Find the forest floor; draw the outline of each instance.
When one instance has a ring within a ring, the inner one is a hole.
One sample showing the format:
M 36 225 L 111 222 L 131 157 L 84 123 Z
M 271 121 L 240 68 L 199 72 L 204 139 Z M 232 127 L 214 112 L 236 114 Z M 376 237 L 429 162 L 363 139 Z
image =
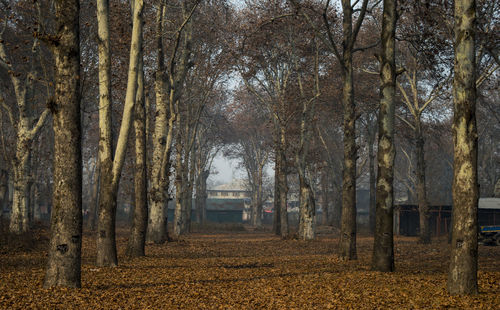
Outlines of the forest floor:
M 34 308 L 63 309 L 87 308 L 98 309 L 350 309 L 500 309 L 500 247 L 479 246 L 479 271 L 478 278 L 480 294 L 476 296 L 449 296 L 446 292 L 446 280 L 449 256 L 449 246 L 444 239 L 434 239 L 431 245 L 419 245 L 414 237 L 395 237 L 395 273 L 372 272 L 370 265 L 373 238 L 358 236 L 358 261 L 341 261 L 336 254 L 338 239 L 325 228 L 316 241 L 282 240 L 268 232 L 258 231 L 196 232 L 180 240 L 162 245 L 147 245 L 147 257 L 131 259 L 124 256 L 128 230 L 120 229 L 118 233 L 119 266 L 114 268 L 98 268 L 93 265 L 95 258 L 95 239 L 86 233 L 83 240 L 82 289 L 42 289 L 46 258 L 46 231 L 41 231 L 40 245 L 30 250 L 0 247 L 0 309 L 30 309 Z

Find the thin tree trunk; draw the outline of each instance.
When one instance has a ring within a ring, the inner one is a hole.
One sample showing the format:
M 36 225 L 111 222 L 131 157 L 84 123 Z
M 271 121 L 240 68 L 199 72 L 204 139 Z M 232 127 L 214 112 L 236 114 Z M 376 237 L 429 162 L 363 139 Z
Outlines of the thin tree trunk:
M 82 234 L 82 165 L 81 142 L 80 91 L 79 1 L 75 0 L 55 1 L 55 7 L 58 33 L 56 37 L 58 41 L 53 47 L 56 65 L 55 80 L 55 110 L 53 114 L 54 140 L 54 181 L 53 204 L 51 223 L 51 238 L 49 248 L 49 255 L 44 284 L 45 288 L 54 286 L 81 287 L 81 256 Z
M 192 213 L 193 195 L 194 176 L 195 172 L 195 165 L 196 149 L 192 149 L 189 156 L 190 160 L 189 175 L 187 169 L 186 170 L 185 183 L 186 181 L 186 187 L 185 196 L 186 194 L 185 203 L 185 209 L 184 207 L 185 219 L 186 219 L 184 229 L 184 233 L 189 233 L 191 230 Z M 187 160 L 186 163 L 187 166 Z
M 101 187 L 100 201 L 99 208 L 97 244 L 97 266 L 115 266 L 118 264 L 117 257 L 115 231 L 117 195 L 120 177 L 125 157 L 128 138 L 133 116 L 133 112 L 137 88 L 137 82 L 140 53 L 140 41 L 143 25 L 140 19 L 142 14 L 143 0 L 136 0 L 135 3 L 129 65 L 126 95 L 122 121 L 115 154 L 112 164 L 110 164 L 110 158 L 109 154 L 103 154 L 103 161 L 100 168 L 104 167 L 107 174 L 109 171 L 109 166 L 111 166 L 111 175 L 106 174 L 102 176 L 103 183 Z M 106 130 L 111 131 L 111 123 L 102 123 Z M 98 16 L 102 14 L 102 7 L 98 6 Z M 106 142 L 108 148 L 110 143 Z
M 315 237 L 315 203 L 311 187 L 305 176 L 305 174 L 299 173 L 300 193 L 300 211 L 299 234 L 299 239 L 304 240 L 313 240 Z
M 196 206 L 197 220 L 199 224 L 204 224 L 206 220 L 206 201 L 207 197 L 206 188 L 206 182 L 208 178 L 209 174 L 209 170 L 204 170 L 199 174 L 197 179 L 196 194 Z
M 280 236 L 281 234 L 281 211 L 280 209 L 281 205 L 280 200 L 279 185 L 280 163 L 279 140 L 276 138 L 275 145 L 275 164 L 274 187 L 274 209 L 273 226 L 273 230 L 274 234 Z M 276 133 L 276 137 L 279 136 Z
M 113 153 L 113 141 L 111 125 L 112 124 L 111 71 L 110 46 L 109 21 L 109 0 L 97 0 L 98 39 L 99 69 L 99 128 L 100 132 L 99 147 L 99 156 L 98 154 L 100 172 L 99 201 L 97 209 L 98 213 L 97 220 L 98 226 L 97 236 L 98 240 L 103 238 L 112 238 L 114 241 L 114 226 L 116 207 L 116 198 L 112 187 Z M 117 265 L 115 245 L 109 244 L 106 248 L 111 248 L 105 256 L 111 256 L 111 262 L 105 262 L 103 257 L 101 262 L 97 262 L 98 265 Z M 98 248 L 101 246 L 98 241 Z M 103 254 L 101 248 L 100 253 Z
M 146 164 L 147 160 L 146 147 L 146 117 L 144 89 L 144 75 L 142 49 L 142 33 L 141 35 L 140 46 L 141 52 L 139 63 L 138 88 L 136 98 L 134 123 L 135 135 L 135 161 L 134 184 L 134 200 L 135 200 L 133 221 L 127 249 L 127 255 L 137 257 L 145 255 L 145 246 L 148 217 L 147 190 L 147 169 Z M 131 1 L 133 7 L 135 1 Z M 142 17 L 140 21 L 142 24 Z
M 278 177 L 279 195 L 280 224 L 281 238 L 288 238 L 289 232 L 287 202 L 288 187 L 287 180 L 287 171 L 286 154 L 285 156 L 286 148 L 286 136 L 285 127 L 282 125 L 280 125 L 280 142 L 279 151 L 280 149 L 279 158 L 279 173 Z
M 334 187 L 333 212 L 332 213 L 331 221 L 332 225 L 333 226 L 338 229 L 340 229 L 340 225 L 342 212 L 342 196 L 341 191 L 340 184 L 337 186 L 334 185 Z
M 150 211 L 148 225 L 148 240 L 152 241 L 159 245 L 167 240 L 166 223 L 167 199 L 166 192 L 168 185 L 168 180 L 162 172 L 162 164 L 165 160 L 169 161 L 169 158 L 164 158 L 164 151 L 167 147 L 167 121 L 169 104 L 166 92 L 167 88 L 166 78 L 164 75 L 164 51 L 162 39 L 163 31 L 163 22 L 165 6 L 162 0 L 157 12 L 156 22 L 157 56 L 158 68 L 156 72 L 155 81 L 156 104 L 155 123 L 153 138 L 153 155 L 151 169 L 151 188 L 149 198 Z
M 8 186 L 9 182 L 9 176 L 8 171 L 0 168 L 0 231 L 3 231 L 3 212 L 7 203 L 9 194 Z
M 475 114 L 476 107 L 475 48 L 475 35 L 476 5 L 474 0 L 455 0 L 455 27 L 454 31 L 455 45 L 455 72 L 453 89 L 454 95 L 453 137 L 454 143 L 454 174 L 452 191 L 453 195 L 453 229 L 451 247 L 450 264 L 447 287 L 449 294 L 478 294 L 477 278 L 478 258 L 478 250 L 477 235 L 478 231 L 477 218 L 478 198 L 479 194 L 477 168 L 477 152 L 478 148 L 476 119 Z
M 419 213 L 420 235 L 419 242 L 425 244 L 429 244 L 431 241 L 431 234 L 429 225 L 430 221 L 429 206 L 427 200 L 426 194 L 425 171 L 424 139 L 421 127 L 420 115 L 416 120 L 415 132 L 416 146 L 417 168 L 416 174 L 417 176 L 417 194 Z
M 175 186 L 176 190 L 175 201 L 175 205 L 173 227 L 173 234 L 174 238 L 178 238 L 182 233 L 182 228 L 184 225 L 184 221 L 182 209 L 182 206 L 184 202 L 183 199 L 185 196 L 183 190 L 183 176 L 184 170 L 183 159 L 182 159 L 184 151 L 182 140 L 180 125 L 181 124 L 180 113 L 177 117 L 177 126 L 178 130 L 176 140 L 176 171 Z
M 100 166 L 98 162 L 96 165 L 96 170 L 94 174 L 94 182 L 92 186 L 92 196 L 90 204 L 89 217 L 88 223 L 90 231 L 94 232 L 96 230 L 97 216 L 99 200 L 100 183 L 101 175 Z
M 355 111 L 353 83 L 352 56 L 347 49 L 344 54 L 343 87 L 344 126 L 344 167 L 343 174 L 342 197 L 341 231 L 340 242 L 340 255 L 343 259 L 350 260 L 357 259 L 356 244 L 356 153 L 355 130 Z M 347 14 L 344 11 L 344 16 Z
M 394 158 L 395 154 L 394 145 L 395 85 L 396 76 L 395 67 L 395 34 L 397 17 L 395 0 L 384 0 L 383 16 L 381 37 L 382 39 L 382 46 L 380 74 L 380 80 L 381 84 L 380 93 L 380 105 L 378 121 L 379 125 L 377 162 L 378 162 L 376 201 L 376 221 L 372 262 L 372 269 L 377 271 L 390 272 L 394 270 L 393 218 L 393 207 L 394 199 L 393 190 L 394 168 Z
M 325 166 L 325 170 L 322 171 L 321 185 L 322 187 L 321 191 L 322 199 L 321 197 L 322 203 L 322 225 L 327 226 L 325 225 L 329 225 L 329 197 L 328 193 L 329 189 L 328 179 L 328 175 L 326 172 L 326 168 Z
M 369 191 L 370 189 L 369 198 L 369 225 L 370 233 L 375 233 L 376 201 L 376 187 L 375 164 L 375 153 L 373 148 L 375 141 L 375 133 L 371 132 L 375 130 L 372 128 L 370 128 L 368 133 L 369 137 L 368 145 L 369 155 L 368 153 L 369 159 Z

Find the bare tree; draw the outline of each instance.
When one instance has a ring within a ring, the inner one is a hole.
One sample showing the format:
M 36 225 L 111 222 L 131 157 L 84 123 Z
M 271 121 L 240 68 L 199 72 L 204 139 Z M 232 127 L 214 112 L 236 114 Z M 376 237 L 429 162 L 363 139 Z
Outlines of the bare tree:
M 97 240 L 97 266 L 114 266 L 118 264 L 116 248 L 115 228 L 118 187 L 121 173 L 125 158 L 128 138 L 132 123 L 135 99 L 136 99 L 138 70 L 141 46 L 140 41 L 143 24 L 141 20 L 143 1 L 139 0 L 135 1 L 132 35 L 126 95 L 121 126 L 114 156 L 112 151 L 111 122 L 111 86 L 109 42 L 109 4 L 107 0 L 98 0 L 98 13 L 99 56 L 100 62 L 99 67 L 100 87 L 100 140 L 99 155 L 101 176 Z
M 39 69 L 37 63 L 43 63 L 40 43 L 40 39 L 36 37 L 32 39 L 29 61 L 27 71 L 23 73 L 21 66 L 15 67 L 8 50 L 5 36 L 10 20 L 8 15 L 11 11 L 12 7 L 6 4 L 2 4 L 4 8 L 3 24 L 0 30 L 0 69 L 6 71 L 14 88 L 16 106 L 14 110 L 8 105 L 5 98 L 0 93 L 0 108 L 5 110 L 11 125 L 15 131 L 15 152 L 11 162 L 13 174 L 14 192 L 10 220 L 9 231 L 18 234 L 28 231 L 30 227 L 29 216 L 29 201 L 32 181 L 30 177 L 31 171 L 31 156 L 33 149 L 32 143 L 51 112 L 46 107 L 38 117 L 34 116 L 36 110 L 34 105 L 36 81 L 40 78 L 38 73 Z M 40 32 L 45 32 L 42 23 L 43 18 L 39 2 L 35 7 L 39 21 L 35 28 Z

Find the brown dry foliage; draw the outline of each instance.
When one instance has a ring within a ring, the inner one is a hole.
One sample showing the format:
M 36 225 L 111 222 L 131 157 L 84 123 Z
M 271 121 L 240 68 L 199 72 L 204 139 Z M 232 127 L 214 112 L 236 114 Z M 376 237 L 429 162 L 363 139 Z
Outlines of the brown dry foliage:
M 338 239 L 324 229 L 317 241 L 282 240 L 266 232 L 247 232 L 227 231 L 223 233 L 196 233 L 182 240 L 162 245 L 147 245 L 147 258 L 129 259 L 124 256 L 126 244 L 126 230 L 121 230 L 118 235 L 120 265 L 115 268 L 98 268 L 93 265 L 95 258 L 95 240 L 87 234 L 83 241 L 82 289 L 42 289 L 46 254 L 46 250 L 0 252 L 0 309 L 48 308 L 53 309 L 79 308 L 110 309 L 150 308 L 155 309 L 375 309 L 439 309 L 444 308 L 467 309 L 500 309 L 500 247 L 479 247 L 479 296 L 451 297 L 446 293 L 446 278 L 448 263 L 448 245 L 444 239 L 436 240 L 430 245 L 418 245 L 415 238 L 397 237 L 395 241 L 396 272 L 387 274 L 370 271 L 371 250 L 373 239 L 368 237 L 358 237 L 359 261 L 341 261 L 336 254 Z

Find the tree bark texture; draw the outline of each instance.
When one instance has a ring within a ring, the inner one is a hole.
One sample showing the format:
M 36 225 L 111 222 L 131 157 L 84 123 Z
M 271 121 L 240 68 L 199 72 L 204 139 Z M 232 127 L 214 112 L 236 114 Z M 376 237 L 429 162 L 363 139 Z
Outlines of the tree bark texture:
M 118 265 L 116 246 L 115 229 L 116 217 L 117 195 L 121 171 L 124 162 L 128 138 L 132 121 L 137 89 L 137 82 L 141 43 L 142 25 L 141 19 L 143 4 L 143 0 L 136 0 L 134 10 L 130 55 L 125 103 L 122 120 L 115 153 L 115 157 L 111 162 L 111 141 L 102 141 L 106 147 L 106 151 L 102 150 L 103 157 L 101 158 L 102 179 L 99 208 L 97 243 L 97 265 L 103 267 L 107 266 L 110 267 Z M 100 123 L 100 127 L 105 128 L 104 133 L 111 132 L 111 123 L 107 123 L 108 119 L 103 117 L 103 123 Z M 98 16 L 108 11 L 105 7 L 109 7 L 109 3 L 99 4 L 100 0 L 98 3 Z M 103 61 L 109 57 L 109 49 L 107 53 L 103 53 Z M 101 16 L 103 23 L 108 17 Z M 106 33 L 109 40 L 109 25 Z M 103 39 L 107 36 L 103 34 Z M 110 133 L 106 138 L 110 138 Z
M 113 141 L 111 123 L 112 125 L 111 70 L 110 39 L 109 28 L 109 0 L 97 0 L 98 39 L 99 71 L 99 129 L 100 133 L 99 148 L 100 183 L 98 196 L 99 200 L 97 210 L 98 214 L 97 219 L 97 247 L 102 249 L 98 250 L 97 264 L 102 266 L 117 265 L 116 250 L 116 246 L 111 241 L 115 239 L 114 235 L 116 204 L 116 194 L 114 194 L 112 181 L 113 155 Z M 108 249 L 107 253 L 103 253 L 104 249 Z M 108 244 L 103 244 L 106 239 Z
M 175 201 L 175 205 L 173 227 L 173 234 L 174 238 L 179 238 L 179 236 L 183 234 L 183 229 L 185 220 L 182 208 L 184 201 L 185 196 L 184 192 L 183 171 L 184 167 L 182 157 L 183 157 L 184 149 L 180 132 L 182 130 L 178 130 L 176 141 L 176 165 L 175 169 L 176 171 L 175 186 L 176 190 Z M 177 124 L 180 125 L 180 115 L 177 115 Z
M 167 239 L 166 224 L 167 199 L 168 179 L 162 171 L 162 162 L 166 160 L 169 161 L 169 158 L 164 158 L 164 152 L 167 147 L 167 129 L 168 127 L 167 120 L 169 112 L 169 106 L 168 97 L 166 92 L 168 88 L 164 71 L 165 70 L 163 61 L 164 53 L 163 43 L 162 39 L 164 10 L 165 10 L 164 1 L 161 1 L 157 13 L 156 21 L 157 57 L 158 67 L 155 76 L 156 109 L 154 123 L 154 131 L 152 140 L 153 148 L 153 153 L 151 165 L 151 187 L 149 195 L 149 202 L 150 210 L 148 224 L 148 240 L 158 244 L 164 243 Z
M 14 187 L 9 230 L 12 233 L 18 234 L 26 232 L 30 230 L 29 211 L 29 195 L 30 191 L 29 180 L 29 173 L 30 169 L 29 160 L 30 154 L 26 151 L 31 148 L 31 141 L 25 137 L 25 134 L 19 133 L 16 148 L 16 165 L 14 168 Z M 23 129 L 19 128 L 18 131 L 24 131 Z
M 368 145 L 369 167 L 369 225 L 370 233 L 375 233 L 376 201 L 376 185 L 375 164 L 375 160 L 376 156 L 374 150 L 375 139 L 376 133 L 373 128 L 369 128 L 368 133 L 369 138 Z
M 100 183 L 101 175 L 99 164 L 96 164 L 92 188 L 92 194 L 90 203 L 88 223 L 88 228 L 93 232 L 96 230 L 97 218 L 99 199 Z
M 54 182 L 53 203 L 51 221 L 51 235 L 48 261 L 44 284 L 46 288 L 54 286 L 81 287 L 81 255 L 82 233 L 82 165 L 81 142 L 80 90 L 79 0 L 62 0 L 55 2 L 55 7 L 58 32 L 56 36 L 58 40 L 53 49 L 55 61 L 55 111 L 53 111 L 54 144 Z
M 206 221 L 206 210 L 207 188 L 207 180 L 210 174 L 210 170 L 204 170 L 198 175 L 196 185 L 196 209 L 197 219 L 198 223 L 204 224 Z
M 299 239 L 304 240 L 314 240 L 315 236 L 315 201 L 313 195 L 312 189 L 305 175 L 299 175 L 300 197 L 300 210 L 299 233 Z
M 372 261 L 372 269 L 377 271 L 390 272 L 394 270 L 393 216 L 394 200 L 394 191 L 393 187 L 394 171 L 394 159 L 395 155 L 394 142 L 395 91 L 396 72 L 395 71 L 395 34 L 397 17 L 396 12 L 396 0 L 384 0 L 383 16 L 381 37 L 382 46 L 380 76 L 381 87 L 380 92 L 380 106 L 378 122 L 379 123 L 378 146 L 377 160 L 378 164 L 376 192 L 376 218 L 374 242 Z
M 476 106 L 476 68 L 475 59 L 476 5 L 474 0 L 455 0 L 455 24 L 454 29 L 455 51 L 454 82 L 453 86 L 454 102 L 453 130 L 454 153 L 454 172 L 452 189 L 453 199 L 453 208 L 451 253 L 447 287 L 449 293 L 453 295 L 460 294 L 478 294 L 477 278 L 478 258 L 478 247 L 477 240 L 478 228 L 477 219 L 478 197 L 477 152 L 478 148 L 476 118 L 475 114 Z
M 321 188 L 322 216 L 322 225 L 329 225 L 329 217 L 330 219 L 329 212 L 329 186 L 328 181 L 329 183 L 327 169 L 326 167 L 325 170 L 322 171 L 321 176 Z
M 274 187 L 274 208 L 273 227 L 273 231 L 275 235 L 281 236 L 281 213 L 280 209 L 281 205 L 280 201 L 279 184 L 279 175 L 280 171 L 279 162 L 280 164 L 279 155 L 279 143 L 275 140 L 275 164 Z
M 431 242 L 430 221 L 429 207 L 426 195 L 425 162 L 424 144 L 424 140 L 421 126 L 420 115 L 415 125 L 415 131 L 417 163 L 417 195 L 418 201 L 419 215 L 420 233 L 419 242 L 424 244 L 428 244 Z
M 343 117 L 344 139 L 344 162 L 343 173 L 342 196 L 341 232 L 340 239 L 340 256 L 342 259 L 349 260 L 357 259 L 356 242 L 356 160 L 355 122 L 356 120 L 355 113 L 354 91 L 353 82 L 352 50 L 351 43 L 353 39 L 352 26 L 352 9 L 350 1 L 342 0 L 343 16 L 343 44 L 342 67 L 342 77 L 343 83 L 342 98 L 344 113 Z
M 288 202 L 287 198 L 288 192 L 287 172 L 286 153 L 287 146 L 286 135 L 286 129 L 284 125 L 280 125 L 279 142 L 279 153 L 277 156 L 280 163 L 276 166 L 279 168 L 278 175 L 278 184 L 279 189 L 278 191 L 279 197 L 280 225 L 281 238 L 288 238 L 289 233 L 288 218 L 288 212 L 287 208 Z
M 141 53 L 139 61 L 139 73 L 137 82 L 138 84 L 135 107 L 134 127 L 135 133 L 135 157 L 134 180 L 134 214 L 132 226 L 127 249 L 127 255 L 135 257 L 144 256 L 148 217 L 147 190 L 147 169 L 146 165 L 147 161 L 146 146 L 146 116 L 144 88 L 144 74 L 142 48 L 142 33 L 141 35 Z M 140 21 L 142 24 L 142 17 Z
M 340 255 L 343 259 L 350 260 L 357 259 L 356 242 L 356 156 L 355 125 L 355 111 L 352 64 L 352 56 L 349 51 L 344 51 L 343 90 L 344 124 L 344 166 L 343 175 L 342 198 L 341 232 L 340 241 Z M 345 11 L 343 16 L 347 15 Z

